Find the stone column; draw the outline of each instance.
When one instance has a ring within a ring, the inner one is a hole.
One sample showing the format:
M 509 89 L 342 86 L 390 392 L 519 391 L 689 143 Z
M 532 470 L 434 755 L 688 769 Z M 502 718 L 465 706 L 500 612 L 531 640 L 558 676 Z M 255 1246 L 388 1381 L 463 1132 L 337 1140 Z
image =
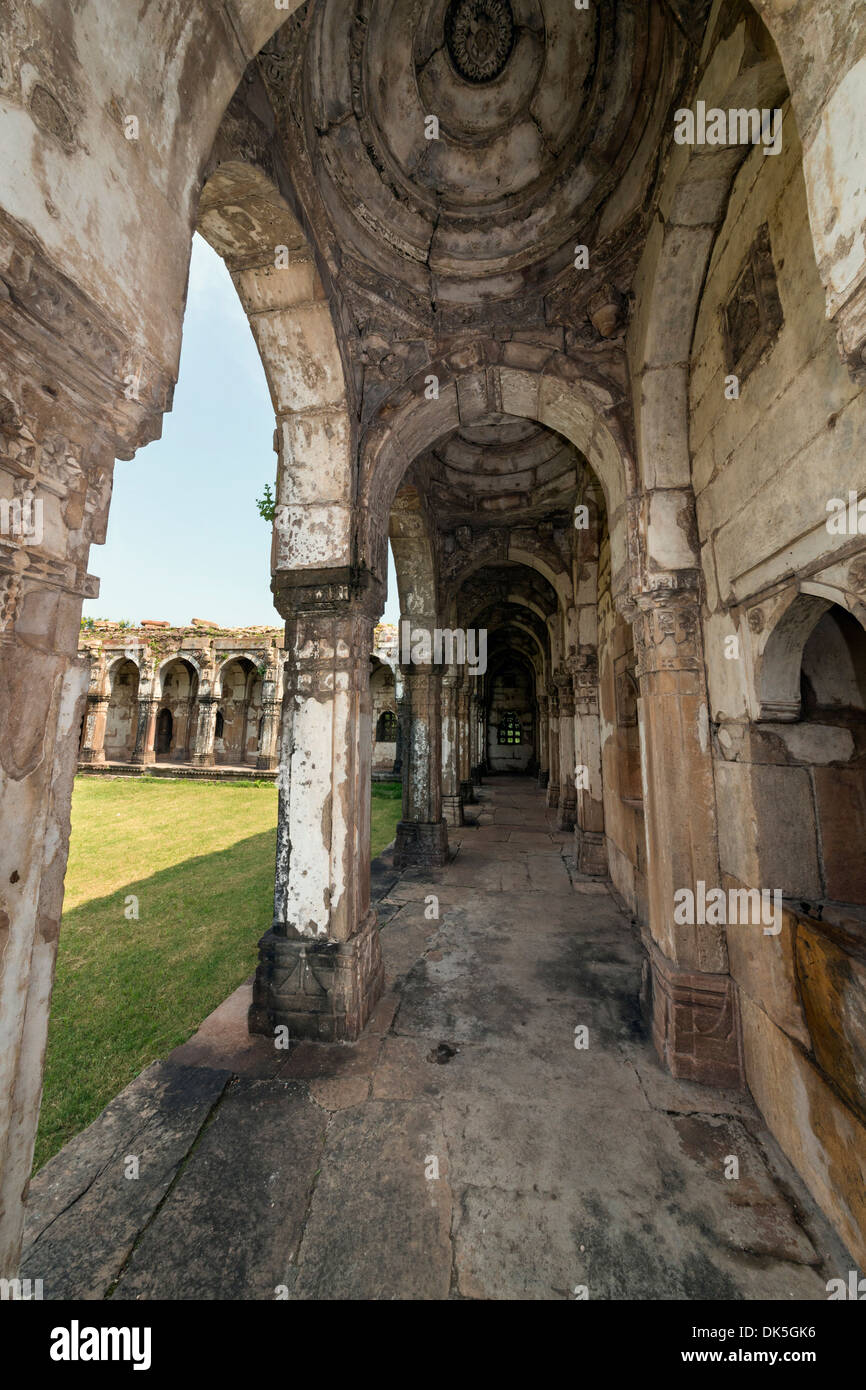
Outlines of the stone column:
M 442 803 L 444 819 L 448 825 L 461 826 L 464 822 L 462 800 L 460 794 L 458 721 L 457 707 L 458 703 L 457 676 L 452 670 L 442 678 Z
M 546 789 L 549 779 L 549 743 L 548 738 L 549 732 L 548 699 L 546 695 L 540 695 L 537 702 L 538 708 L 538 754 L 539 768 L 537 784 L 540 789 Z
M 263 679 L 262 708 L 262 730 L 257 752 L 256 766 L 257 770 L 274 770 L 278 767 L 279 749 L 279 735 L 282 704 L 279 688 L 279 668 L 275 662 L 268 662 Z
M 259 943 L 259 960 L 249 1018 L 250 1032 L 271 1034 L 277 1025 L 287 1025 L 291 1037 L 350 1042 L 359 1036 L 381 992 L 384 978 L 375 913 L 370 907 L 371 701 L 369 679 L 373 631 L 382 600 L 377 586 L 360 587 L 357 575 L 323 570 L 319 583 L 301 572 L 277 575 L 274 584 L 276 606 L 286 619 L 286 662 L 278 780 L 279 800 L 273 925 Z
M 195 703 L 194 711 L 195 727 L 193 733 L 190 760 L 194 766 L 210 767 L 214 766 L 214 747 L 216 720 L 219 702 L 213 694 L 199 694 Z
M 471 709 L 470 692 L 467 685 L 458 686 L 459 777 L 459 789 L 463 805 L 477 804 L 471 772 L 474 741 L 473 729 L 471 721 Z M 469 677 L 463 676 L 464 683 Z
M 576 807 L 574 696 L 571 674 L 563 673 L 558 678 L 559 702 L 559 731 L 560 753 L 559 794 L 557 828 L 564 831 L 573 830 L 575 825 Z
M 107 720 L 109 697 L 101 690 L 91 688 L 87 696 L 84 737 L 78 756 L 80 762 L 91 764 L 104 764 L 105 760 L 104 742 Z
M 404 693 L 401 673 L 398 666 L 395 670 L 395 698 L 397 718 L 397 729 L 395 745 L 395 757 L 392 771 L 394 776 L 402 778 L 405 723 L 408 717 L 408 712 L 404 704 Z
M 41 1095 L 43 1067 L 69 839 L 71 800 L 89 672 L 78 651 L 82 602 L 98 595 L 98 581 L 88 573 L 90 544 L 104 542 L 114 462 L 156 435 L 171 387 L 139 341 L 134 350 L 142 369 L 140 394 L 123 393 L 134 346 L 98 305 L 55 268 L 22 224 L 0 216 L 0 499 L 20 509 L 21 524 L 0 537 L 0 1081 L 0 1278 L 16 1276 Z
M 720 886 L 713 773 L 699 599 L 692 589 L 638 595 L 634 624 L 640 694 L 639 711 L 647 841 L 654 1040 L 660 1056 L 675 1076 L 715 1085 L 738 1086 L 743 1081 L 742 1052 L 736 994 L 728 974 L 725 927 L 674 923 L 675 895 L 682 888 L 697 893 L 697 883 L 704 882 L 707 891 Z
M 549 714 L 549 775 L 546 801 L 549 808 L 557 808 L 559 804 L 560 789 L 559 785 L 560 771 L 559 705 L 558 700 L 559 695 L 556 685 L 552 685 L 548 688 Z
M 156 723 L 159 701 L 156 696 L 138 694 L 138 712 L 135 747 L 131 760 L 135 765 L 149 765 L 155 762 L 155 743 Z
M 470 718 L 474 735 L 474 754 L 472 758 L 470 775 L 474 786 L 481 786 L 483 774 L 487 769 L 486 724 L 486 713 L 484 701 L 482 695 L 473 691 L 470 695 Z
M 441 761 L 441 673 L 431 666 L 403 666 L 404 700 L 408 713 L 404 729 L 403 807 L 395 838 L 394 866 L 401 869 L 409 866 L 440 867 L 447 862 L 448 845 L 447 826 L 442 814 Z
M 573 673 L 575 712 L 576 764 L 581 770 L 578 780 L 575 831 L 575 866 L 579 873 L 607 877 L 608 869 L 605 829 L 598 689 L 598 660 L 595 651 L 578 657 Z

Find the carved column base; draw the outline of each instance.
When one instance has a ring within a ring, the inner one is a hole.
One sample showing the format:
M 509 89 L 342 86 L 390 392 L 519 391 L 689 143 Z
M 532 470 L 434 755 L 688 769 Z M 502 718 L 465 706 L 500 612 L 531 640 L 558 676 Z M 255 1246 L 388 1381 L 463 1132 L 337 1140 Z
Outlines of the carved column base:
M 278 765 L 278 760 L 277 756 L 270 757 L 259 755 L 256 761 L 256 770 L 273 771 L 277 769 Z
M 286 1025 L 290 1037 L 328 1042 L 357 1040 L 383 990 L 384 976 L 376 914 L 371 911 L 361 929 L 346 942 L 331 942 L 321 939 L 284 937 L 271 930 L 259 941 L 259 960 L 248 1021 L 249 1032 L 272 1036 L 277 1025 Z
M 567 790 L 560 797 L 558 808 L 557 829 L 564 831 L 574 830 L 576 822 L 576 794 Z
M 393 862 L 396 869 L 411 867 L 437 868 L 446 865 L 448 854 L 447 822 L 443 819 L 436 823 L 399 822 L 396 829 L 394 856 Z
M 211 767 L 215 766 L 215 759 L 213 753 L 200 753 L 192 752 L 190 760 L 192 765 L 199 767 Z
M 549 769 L 545 769 L 538 772 L 537 784 L 539 789 L 546 790 L 549 782 Z
M 460 795 L 463 805 L 472 805 L 477 804 L 477 799 L 474 794 L 474 787 L 471 780 L 460 781 Z
M 675 965 L 651 943 L 650 952 L 653 988 L 652 1021 L 653 1038 L 659 1057 L 674 1077 L 713 1086 L 737 1089 L 745 1088 L 742 1042 L 738 1003 L 734 983 L 730 976 L 685 970 Z
M 557 807 L 559 803 L 559 788 L 558 784 L 549 780 L 548 782 L 546 802 L 547 806 L 552 809 Z
M 141 766 L 152 765 L 156 760 L 155 750 L 153 750 L 143 752 L 133 753 L 129 761 L 134 765 L 139 765 Z
M 454 826 L 461 826 L 465 823 L 463 813 L 463 804 L 460 794 L 456 795 L 443 795 L 442 801 L 443 817 L 447 825 Z
M 104 764 L 106 761 L 104 749 L 95 750 L 91 748 L 82 748 L 79 753 L 78 762 L 82 764 Z
M 575 865 L 579 873 L 601 877 L 607 877 L 609 872 L 606 838 L 604 832 L 587 831 L 575 826 Z

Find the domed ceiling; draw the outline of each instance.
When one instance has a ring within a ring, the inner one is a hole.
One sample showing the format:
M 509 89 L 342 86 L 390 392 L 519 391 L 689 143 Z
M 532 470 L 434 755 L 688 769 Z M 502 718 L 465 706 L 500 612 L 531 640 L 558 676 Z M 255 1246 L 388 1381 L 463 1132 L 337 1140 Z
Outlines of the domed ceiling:
M 553 511 L 568 509 L 574 506 L 577 481 L 578 456 L 574 448 L 557 433 L 529 420 L 500 415 L 476 425 L 460 428 L 414 465 L 416 478 L 423 479 L 426 493 L 438 516 L 450 525 L 499 523 L 511 513 L 525 523 Z
M 573 282 L 575 244 L 587 244 L 597 269 L 621 255 L 650 199 L 662 129 L 686 47 L 682 31 L 662 0 L 607 0 L 576 10 L 574 0 L 437 0 L 420 7 L 414 0 L 320 0 L 304 19 L 286 25 L 261 54 L 260 66 L 275 106 L 283 109 L 284 125 L 300 136 L 340 256 L 381 274 L 440 309 L 453 305 L 482 306 L 550 289 L 563 276 Z

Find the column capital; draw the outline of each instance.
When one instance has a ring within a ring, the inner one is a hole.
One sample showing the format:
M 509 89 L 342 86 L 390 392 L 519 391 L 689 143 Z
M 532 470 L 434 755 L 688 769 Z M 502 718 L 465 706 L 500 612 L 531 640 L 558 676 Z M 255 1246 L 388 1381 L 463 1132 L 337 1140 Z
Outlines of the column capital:
M 574 691 L 570 675 L 560 688 L 559 699 L 559 705 L 560 715 L 567 719 L 575 714 L 575 702 Z
M 598 654 L 595 648 L 581 650 L 568 663 L 575 697 L 581 698 L 596 690 L 598 685 Z
M 673 590 L 667 589 L 636 595 L 636 615 L 633 620 L 637 675 L 642 676 L 662 671 L 703 672 L 700 597 L 696 587 Z
M 278 571 L 273 577 L 271 586 L 277 611 L 288 621 L 296 620 L 303 615 L 320 614 L 335 617 L 363 617 L 374 623 L 378 620 L 385 603 L 385 586 L 364 567 L 343 566 L 313 570 Z

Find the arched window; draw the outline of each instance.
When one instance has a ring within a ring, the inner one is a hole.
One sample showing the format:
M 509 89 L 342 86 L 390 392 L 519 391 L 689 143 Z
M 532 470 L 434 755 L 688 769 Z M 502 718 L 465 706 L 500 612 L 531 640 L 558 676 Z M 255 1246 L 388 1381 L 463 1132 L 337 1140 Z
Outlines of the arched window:
M 498 726 L 498 745 L 519 745 L 522 740 L 521 722 L 517 714 L 512 712 L 505 714 Z
M 222 711 L 218 710 L 216 715 L 215 728 L 215 738 L 223 738 L 224 732 L 224 716 Z
M 398 722 L 395 712 L 386 709 L 380 714 L 376 728 L 376 742 L 392 743 L 396 742 Z

